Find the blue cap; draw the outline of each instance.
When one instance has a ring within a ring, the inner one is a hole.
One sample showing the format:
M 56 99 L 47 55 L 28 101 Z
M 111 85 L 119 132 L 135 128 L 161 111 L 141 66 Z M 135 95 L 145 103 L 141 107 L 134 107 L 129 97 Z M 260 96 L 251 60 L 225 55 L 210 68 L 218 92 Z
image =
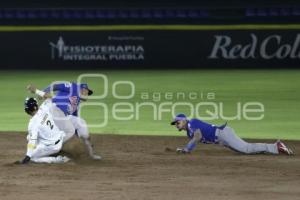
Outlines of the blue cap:
M 177 114 L 173 121 L 172 120 L 171 125 L 176 125 L 174 124 L 178 121 L 184 120 L 187 120 L 187 117 L 183 114 Z
M 80 83 L 80 88 L 83 89 L 87 89 L 88 91 L 88 95 L 92 95 L 93 93 L 93 91 L 89 89 L 87 84 L 86 83 L 82 83 L 81 85 Z

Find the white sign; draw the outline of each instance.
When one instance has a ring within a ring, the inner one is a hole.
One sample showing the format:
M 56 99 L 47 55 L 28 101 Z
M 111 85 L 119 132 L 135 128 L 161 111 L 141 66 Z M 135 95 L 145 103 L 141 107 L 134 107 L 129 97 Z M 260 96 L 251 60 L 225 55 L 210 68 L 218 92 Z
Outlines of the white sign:
M 144 60 L 144 53 L 145 51 L 143 45 L 86 45 L 82 45 L 78 44 L 74 45 L 67 45 L 64 40 L 63 37 L 59 37 L 56 43 L 50 42 L 51 52 L 51 58 L 54 60 L 58 59 L 65 61 L 95 61 L 99 60 L 104 61 L 124 61 L 133 60 L 131 61 L 140 60 Z
M 279 60 L 288 58 L 293 59 L 300 59 L 300 34 L 297 34 L 292 43 L 284 43 L 283 36 L 274 34 L 275 35 L 270 35 L 264 38 L 258 38 L 258 36 L 253 33 L 250 34 L 249 42 L 246 44 L 240 44 L 239 41 L 233 41 L 232 37 L 225 35 L 215 35 L 215 42 L 210 54 L 208 57 L 210 59 L 217 59 L 221 58 L 226 59 L 249 59 L 262 58 L 267 60 L 272 59 L 279 59 Z

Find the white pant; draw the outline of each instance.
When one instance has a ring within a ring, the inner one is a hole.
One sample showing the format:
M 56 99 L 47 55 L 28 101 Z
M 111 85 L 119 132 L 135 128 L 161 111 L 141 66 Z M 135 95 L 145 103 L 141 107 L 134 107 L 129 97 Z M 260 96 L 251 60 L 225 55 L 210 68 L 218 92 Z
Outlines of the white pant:
M 63 142 L 63 138 L 61 136 L 61 138 L 57 144 L 46 145 L 40 142 L 37 145 L 32 154 L 31 159 L 33 162 L 42 163 L 55 163 L 60 162 L 56 159 L 58 158 L 50 155 L 52 155 L 57 153 L 61 150 Z
M 89 134 L 87 126 L 86 121 L 79 117 L 71 115 L 68 115 L 66 116 L 63 111 L 54 104 L 51 110 L 55 124 L 57 125 L 60 130 L 64 131 L 66 135 L 64 139 L 64 143 L 74 136 L 76 130 L 77 133 L 80 138 L 84 138 L 85 139 L 89 138 Z
M 76 130 L 79 137 L 85 139 L 89 138 L 89 133 L 87 125 L 85 120 L 81 118 L 76 116 L 70 115 L 70 121 L 71 121 L 73 125 Z
M 236 135 L 233 129 L 227 126 L 222 130 L 216 129 L 217 142 L 222 145 L 242 153 L 249 154 L 266 153 L 277 154 L 279 153 L 276 144 L 256 143 L 249 143 L 243 140 Z

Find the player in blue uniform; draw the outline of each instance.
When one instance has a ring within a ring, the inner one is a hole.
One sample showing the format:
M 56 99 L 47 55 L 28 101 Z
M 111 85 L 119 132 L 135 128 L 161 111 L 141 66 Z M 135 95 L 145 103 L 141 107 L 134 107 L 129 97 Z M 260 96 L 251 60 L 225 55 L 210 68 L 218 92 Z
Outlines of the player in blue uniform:
M 221 126 L 216 126 L 202 121 L 194 118 L 190 120 L 183 114 L 178 114 L 175 118 L 171 123 L 171 125 L 175 125 L 179 131 L 186 130 L 187 136 L 190 140 L 187 145 L 183 148 L 177 148 L 177 153 L 190 153 L 196 146 L 199 142 L 204 143 L 208 143 L 219 144 L 229 148 L 236 151 L 246 154 L 252 154 L 265 153 L 276 154 L 283 153 L 289 155 L 293 155 L 293 151 L 289 148 L 282 142 L 278 140 L 275 144 L 257 143 L 249 143 L 243 140 L 236 135 L 233 129 L 228 126 L 227 127 L 227 123 Z
M 52 84 L 42 91 L 37 89 L 34 85 L 30 85 L 26 88 L 30 91 L 44 98 L 52 98 L 52 103 L 51 112 L 53 116 L 55 124 L 59 127 L 60 130 L 64 131 L 66 135 L 64 139 L 64 143 L 66 142 L 76 134 L 78 136 L 83 139 L 85 145 L 91 158 L 96 159 L 101 159 L 101 157 L 95 154 L 91 143 L 89 133 L 86 122 L 82 118 L 78 116 L 78 111 L 79 105 L 81 101 L 86 101 L 88 96 L 93 94 L 93 91 L 89 89 L 88 85 L 85 83 L 78 84 L 76 83 L 63 82 L 65 83 L 60 83 Z M 53 97 L 50 95 L 53 91 L 55 94 Z

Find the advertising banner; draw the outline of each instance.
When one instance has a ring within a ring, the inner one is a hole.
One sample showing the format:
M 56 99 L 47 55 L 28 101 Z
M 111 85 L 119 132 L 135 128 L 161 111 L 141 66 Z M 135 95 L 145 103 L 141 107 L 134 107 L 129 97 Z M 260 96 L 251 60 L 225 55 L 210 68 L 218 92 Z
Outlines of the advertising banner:
M 110 30 L 104 31 L 0 31 L 0 39 L 1 45 L 0 52 L 1 56 L 0 69 L 7 69 L 108 69 L 184 69 L 189 68 L 193 69 L 234 68 L 240 69 L 249 68 L 299 68 L 300 60 L 300 33 L 296 30 L 133 30 L 123 31 Z

